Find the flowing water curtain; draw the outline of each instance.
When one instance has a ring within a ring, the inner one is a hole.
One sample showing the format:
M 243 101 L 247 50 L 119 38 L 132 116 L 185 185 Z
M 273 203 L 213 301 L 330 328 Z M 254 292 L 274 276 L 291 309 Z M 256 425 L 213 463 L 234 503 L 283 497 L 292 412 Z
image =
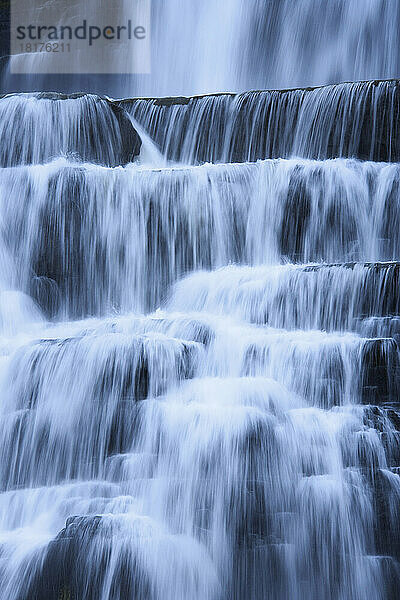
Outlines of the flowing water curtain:
M 277 91 L 264 91 L 211 95 L 191 98 L 161 99 L 134 99 L 121 101 L 120 105 L 130 113 L 152 138 L 169 160 L 195 164 L 206 162 L 240 162 L 268 158 L 299 157 L 322 159 L 341 157 L 356 157 L 364 160 L 385 161 L 398 161 L 400 157 L 398 126 L 399 102 L 399 81 L 369 81 L 328 86 L 319 88 Z
M 171 285 L 183 276 L 200 269 L 206 271 L 232 263 L 259 266 L 257 270 L 227 268 L 208 278 L 206 274 L 195 275 L 186 293 L 194 297 L 193 306 L 202 310 L 204 293 L 196 282 L 208 281 L 216 299 L 212 309 L 237 308 L 239 314 L 270 313 L 271 307 L 281 305 L 282 316 L 272 318 L 270 324 L 279 327 L 299 326 L 304 314 L 316 328 L 354 327 L 352 319 L 363 314 L 359 296 L 364 288 L 373 290 L 382 277 L 381 289 L 395 285 L 386 273 L 397 274 L 397 268 L 354 267 L 349 261 L 395 260 L 400 249 L 396 233 L 400 217 L 398 164 L 375 163 L 344 159 L 323 162 L 297 159 L 155 170 L 134 165 L 113 169 L 59 159 L 46 165 L 5 168 L 0 175 L 0 198 L 2 214 L 2 241 L 4 252 L 4 290 L 15 287 L 32 296 L 48 316 L 66 318 L 105 314 L 112 310 L 154 310 L 166 299 Z M 329 295 L 331 306 L 321 320 L 300 303 L 311 296 L 321 307 Z M 292 263 L 327 262 L 348 262 L 342 267 L 320 268 L 316 265 L 305 268 L 275 266 L 282 258 Z M 259 285 L 258 300 L 243 310 L 241 302 Z M 377 300 L 368 314 L 382 316 L 391 309 L 389 305 L 380 311 Z
M 191 0 L 183 3 L 179 0 L 157 0 L 152 6 L 152 76 L 127 85 L 125 95 L 165 96 L 240 91 L 255 89 L 273 89 L 372 79 L 381 79 L 400 76 L 400 64 L 397 50 L 399 43 L 398 21 L 400 7 L 390 0 L 331 0 L 325 3 L 318 0 L 285 0 L 281 1 L 257 0 L 246 2 L 239 0 L 227 0 L 223 5 L 207 0 L 201 3 Z
M 372 81 L 285 92 L 250 92 L 191 98 L 113 101 L 91 95 L 11 95 L 1 99 L 0 242 L 0 583 L 0 600 L 304 600 L 393 600 L 398 597 L 400 550 L 400 461 L 399 246 L 398 83 Z M 155 66 L 159 89 L 180 90 L 264 81 L 264 77 L 304 78 L 306 64 L 312 77 L 339 77 L 338 73 L 396 70 L 397 29 L 397 7 L 377 0 L 321 3 L 275 2 L 184 3 L 173 0 L 153 6 L 159 34 L 154 50 L 163 49 L 163 26 L 177 51 Z M 143 164 L 135 122 L 155 140 L 166 157 L 166 166 Z M 301 48 L 298 74 L 293 68 L 287 37 Z M 267 68 L 259 65 L 265 47 L 272 55 Z M 181 59 L 193 68 L 183 83 Z M 345 59 L 354 47 L 357 55 L 352 67 Z M 320 57 L 309 54 L 311 39 L 320 51 Z M 179 22 L 180 39 L 170 36 Z
M 195 0 L 153 0 L 151 8 L 151 74 L 122 75 L 135 58 L 131 56 L 118 57 L 124 51 L 116 45 L 113 49 L 117 56 L 117 69 L 109 68 L 110 76 L 79 75 L 79 58 L 70 78 L 57 78 L 58 68 L 50 70 L 51 76 L 37 74 L 32 78 L 37 62 L 49 61 L 49 56 L 28 56 L 29 67 L 25 72 L 21 89 L 60 89 L 96 91 L 117 97 L 128 96 L 162 96 L 200 94 L 215 92 L 238 92 L 255 89 L 273 89 L 372 79 L 392 78 L 400 75 L 398 22 L 400 9 L 397 2 L 390 0 L 331 0 L 324 2 L 317 0 L 253 0 L 247 3 L 240 0 L 228 0 L 222 5 L 209 0 L 199 3 Z M 83 5 L 80 1 L 68 4 L 62 25 L 75 24 L 76 15 L 88 14 L 89 18 L 99 10 L 99 3 L 91 0 Z M 133 18 L 131 1 L 121 0 L 121 23 Z M 2 87 L 6 91 L 15 89 L 16 79 L 6 69 Z M 106 45 L 106 54 L 99 63 L 107 64 L 111 57 Z

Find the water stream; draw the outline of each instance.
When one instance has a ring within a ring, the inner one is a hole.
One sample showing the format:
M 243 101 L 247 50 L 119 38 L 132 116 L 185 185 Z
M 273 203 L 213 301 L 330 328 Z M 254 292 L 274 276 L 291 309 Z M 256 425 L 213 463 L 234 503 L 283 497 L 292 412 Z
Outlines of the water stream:
M 399 83 L 369 81 L 287 92 L 250 92 L 178 99 L 111 100 L 93 95 L 13 94 L 0 98 L 0 536 L 0 600 L 396 600 L 400 583 L 400 262 L 400 180 Z M 176 80 L 161 79 L 151 93 L 240 89 L 247 86 L 322 83 L 344 78 L 397 75 L 397 4 L 378 0 L 271 2 L 254 1 L 251 12 L 240 2 L 185 4 L 170 0 L 159 8 L 172 45 L 174 27 L 197 22 L 199 32 L 183 67 L 192 66 L 187 78 L 182 80 L 183 57 L 176 59 Z M 224 23 L 231 45 L 214 43 Z M 249 52 L 270 54 L 271 62 L 249 60 Z M 345 32 L 339 40 L 334 34 L 345 22 Z M 166 56 L 173 64 L 179 45 Z M 250 50 L 250 32 L 260 32 Z M 293 40 L 293 55 L 283 50 Z

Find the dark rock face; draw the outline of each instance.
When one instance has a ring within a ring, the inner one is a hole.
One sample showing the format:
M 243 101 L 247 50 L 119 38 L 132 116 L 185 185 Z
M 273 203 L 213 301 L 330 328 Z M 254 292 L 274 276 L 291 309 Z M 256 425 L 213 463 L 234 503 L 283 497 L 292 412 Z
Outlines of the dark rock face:
M 139 154 L 142 143 L 139 135 L 134 128 L 128 114 L 121 106 L 109 100 L 107 100 L 108 105 L 112 111 L 117 121 L 120 130 L 121 142 L 121 160 L 115 165 L 109 165 L 112 166 L 117 166 L 126 164 L 133 161 L 135 157 Z
M 40 571 L 36 572 L 26 597 L 32 600 L 99 600 L 105 586 L 109 585 L 108 600 L 122 600 L 130 598 L 152 598 L 150 583 L 132 554 L 128 544 L 125 552 L 121 551 L 117 558 L 116 563 L 112 564 L 113 557 L 112 548 L 116 541 L 115 537 L 119 532 L 119 521 L 113 522 L 100 516 L 86 517 L 75 516 L 68 519 L 65 527 L 48 546 Z M 112 569 L 112 582 L 105 580 Z
M 293 260 L 301 259 L 305 234 L 309 226 L 311 210 L 311 202 L 308 191 L 306 182 L 298 175 L 302 167 L 298 167 L 293 174 L 290 181 L 286 198 L 282 198 L 284 205 L 282 222 L 280 236 L 282 254 L 289 257 Z
M 363 379 L 362 383 L 363 401 L 366 404 L 373 404 L 375 405 L 387 402 L 397 402 L 399 398 L 400 388 L 400 371 L 399 350 L 397 342 L 393 339 L 383 339 L 367 340 L 363 349 L 362 364 Z
M 374 475 L 373 479 L 375 523 L 375 536 L 377 553 L 383 556 L 393 557 L 396 561 L 400 561 L 400 521 L 399 498 L 399 490 L 394 487 L 391 481 L 391 472 L 385 473 L 378 471 Z

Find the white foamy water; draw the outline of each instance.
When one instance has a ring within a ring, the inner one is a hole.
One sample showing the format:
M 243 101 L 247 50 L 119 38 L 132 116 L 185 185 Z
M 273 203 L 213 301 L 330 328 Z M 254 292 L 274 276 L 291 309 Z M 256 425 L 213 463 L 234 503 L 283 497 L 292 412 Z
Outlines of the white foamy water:
M 169 103 L 149 100 L 117 103 L 97 96 L 12 95 L 0 100 L 0 355 L 0 600 L 366 600 L 395 600 L 400 581 L 400 465 L 399 248 L 400 199 L 396 120 L 397 84 L 371 83 L 327 87 L 313 92 L 243 94 Z M 371 19 L 383 16 L 382 34 L 397 42 L 389 5 L 375 1 L 362 5 L 354 0 L 346 5 L 335 0 L 323 16 L 315 2 L 306 1 L 300 18 L 297 4 L 270 3 L 275 21 L 261 19 L 262 2 L 254 2 L 254 15 L 237 3 L 181 6 L 182 22 L 197 21 L 200 33 L 193 43 L 191 85 L 203 85 L 215 55 L 215 83 L 220 86 L 221 66 L 229 63 L 241 79 L 231 44 L 218 35 L 219 24 L 227 18 L 232 45 L 238 37 L 247 66 L 247 31 L 285 22 L 288 28 L 270 42 L 280 55 L 292 31 L 296 44 L 307 50 L 309 39 L 295 37 L 308 28 L 313 8 L 321 23 L 326 47 L 339 43 L 332 33 L 335 22 L 355 25 L 341 41 L 348 50 L 359 36 L 357 63 L 367 70 L 395 65 L 385 46 L 377 62 L 374 37 L 366 44 Z M 197 62 L 207 26 L 212 44 L 204 49 L 204 74 Z M 328 80 L 336 64 L 324 64 Z M 290 55 L 284 70 L 292 78 Z M 177 90 L 181 64 L 177 57 Z
M 61 159 L 46 165 L 5 167 L 0 174 L 2 243 L 12 266 L 3 283 L 20 292 L 5 291 L 2 304 L 0 465 L 0 525 L 2 598 L 200 598 L 365 598 L 366 585 L 372 598 L 382 598 L 382 582 L 396 573 L 394 541 L 380 530 L 386 521 L 396 528 L 399 479 L 395 469 L 399 448 L 397 410 L 368 406 L 397 400 L 399 359 L 390 316 L 397 308 L 398 266 L 392 262 L 366 262 L 398 256 L 395 230 L 398 165 L 342 159 L 322 162 L 302 159 L 262 161 L 255 163 L 153 169 L 136 165 L 113 169 Z M 384 514 L 376 512 L 384 489 L 389 494 Z M 65 318 L 102 315 L 73 323 Z M 378 319 L 380 331 L 374 334 L 371 319 Z M 166 308 L 145 315 L 161 301 Z M 43 314 L 61 321 L 46 324 Z M 306 263 L 312 258 L 336 264 Z

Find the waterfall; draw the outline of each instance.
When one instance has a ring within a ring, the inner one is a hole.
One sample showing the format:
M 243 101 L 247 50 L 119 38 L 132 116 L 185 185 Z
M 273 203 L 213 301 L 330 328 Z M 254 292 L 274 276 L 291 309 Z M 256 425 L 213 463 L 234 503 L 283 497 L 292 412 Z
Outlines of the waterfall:
M 160 0 L 153 10 L 155 68 L 150 78 L 124 98 L 81 93 L 16 92 L 0 97 L 0 547 L 0 600 L 397 600 L 400 581 L 400 85 L 398 75 L 398 6 L 388 0 L 183 1 Z M 290 86 L 301 84 L 321 87 L 248 92 L 254 86 Z M 195 92 L 206 95 L 159 97 L 155 94 Z
M 151 4 L 151 74 L 121 75 L 133 59 L 121 53 L 121 70 L 112 72 L 109 76 L 81 73 L 79 53 L 70 59 L 76 61 L 75 75 L 60 74 L 55 58 L 42 53 L 30 54 L 24 57 L 27 70 L 25 75 L 13 76 L 6 62 L 2 84 L 3 91 L 84 91 L 115 96 L 162 96 L 230 92 L 257 89 L 282 89 L 303 86 L 313 86 L 348 81 L 383 79 L 400 76 L 399 31 L 400 6 L 396 0 L 228 0 L 219 3 L 213 0 L 154 0 Z M 89 19 L 99 11 L 98 0 L 73 0 L 57 3 L 65 12 L 63 24 L 74 22 L 74 12 Z M 131 0 L 120 0 L 112 6 L 122 24 L 135 19 L 135 12 Z M 43 62 L 55 59 L 48 75 L 37 75 Z M 39 1 L 26 4 L 25 12 L 39 5 Z M 9 49 L 0 48 L 2 54 L 9 54 Z
M 106 99 L 90 95 L 65 96 L 58 94 L 10 94 L 0 99 L 0 135 L 4 143 L 0 151 L 0 166 L 4 167 L 22 164 L 36 164 L 46 162 L 61 155 L 72 156 L 78 159 L 113 166 L 129 163 L 138 153 L 140 148 L 140 140 L 126 113 L 113 103 Z
M 341 156 L 386 161 L 400 160 L 398 123 L 399 117 L 399 80 L 350 83 L 309 89 L 300 89 L 284 91 L 264 91 L 211 95 L 190 98 L 142 99 L 123 100 L 120 104 L 146 129 L 155 142 L 170 159 L 187 163 L 241 161 L 294 156 L 323 159 Z
M 399 38 L 398 22 L 400 6 L 391 0 L 331 0 L 324 2 L 317 0 L 253 0 L 246 2 L 239 0 L 226 0 L 222 5 L 212 0 L 203 0 L 200 4 L 194 0 L 160 0 L 154 2 L 153 19 L 153 75 L 139 84 L 140 94 L 160 96 L 255 89 L 272 89 L 391 77 L 400 75 Z
M 365 148 L 370 158 L 396 158 L 397 134 L 386 130 L 396 117 L 397 82 L 326 87 L 288 97 L 265 93 L 192 99 L 184 103 L 145 100 L 116 102 L 94 96 L 12 95 L 0 100 L 2 138 L 0 181 L 0 240 L 3 259 L 0 295 L 1 360 L 0 445 L 0 598 L 5 600 L 254 599 L 360 599 L 393 600 L 399 580 L 400 431 L 399 283 L 400 163 L 351 158 L 350 148 Z M 289 114 L 297 122 L 293 137 L 273 134 Z M 147 148 L 147 161 L 128 162 L 140 148 L 135 125 Z M 167 163 L 160 161 L 144 131 L 148 131 L 167 155 Z M 246 130 L 236 126 L 245 107 L 249 117 Z M 262 132 L 266 114 L 272 115 L 270 128 Z
M 0 207 L 5 249 L 10 257 L 13 285 L 36 300 L 48 316 L 65 318 L 105 315 L 111 310 L 155 310 L 166 298 L 170 285 L 191 271 L 216 269 L 231 263 L 246 265 L 272 265 L 282 258 L 293 263 L 368 261 L 393 261 L 400 254 L 400 244 L 397 233 L 400 222 L 400 164 L 366 162 L 350 159 L 338 159 L 321 162 L 307 159 L 269 160 L 247 163 L 160 168 L 156 170 L 135 164 L 113 168 L 58 159 L 45 165 L 19 166 L 0 170 Z M 346 268 L 316 269 L 315 280 L 325 277 L 321 272 L 337 273 L 344 277 L 336 282 L 331 293 L 343 294 L 353 288 L 359 293 L 375 268 L 371 265 L 359 270 Z M 288 287 L 288 302 L 301 301 L 295 290 L 304 271 L 287 266 L 278 269 L 258 267 L 254 277 L 257 282 L 281 277 Z M 235 295 L 242 278 L 251 286 L 253 269 L 247 270 L 237 280 L 233 266 L 220 272 L 209 283 L 214 294 L 225 283 L 233 285 Z M 314 293 L 323 295 L 319 302 L 325 301 L 327 284 L 321 280 Z M 339 309 L 335 308 L 329 316 L 335 320 Z M 195 283 L 190 278 L 186 294 Z M 382 287 L 388 275 L 382 274 Z M 268 295 L 261 302 L 270 301 Z

